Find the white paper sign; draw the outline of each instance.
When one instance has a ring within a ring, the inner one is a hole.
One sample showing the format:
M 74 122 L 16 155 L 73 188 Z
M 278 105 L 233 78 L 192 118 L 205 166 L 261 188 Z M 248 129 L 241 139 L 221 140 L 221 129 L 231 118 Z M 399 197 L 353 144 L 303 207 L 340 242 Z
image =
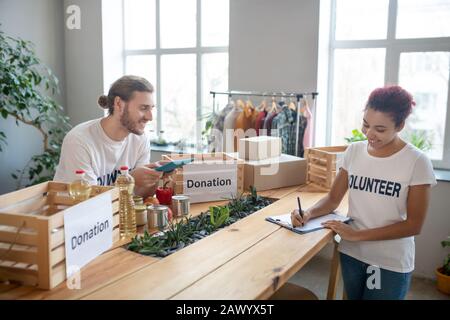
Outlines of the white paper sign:
M 237 189 L 237 163 L 222 163 L 218 164 L 204 163 L 198 164 L 194 163 L 183 166 L 183 194 L 187 195 L 191 198 L 191 203 L 219 200 L 229 199 L 232 195 L 236 195 Z
M 113 231 L 112 208 L 112 200 L 110 192 L 106 192 L 88 200 L 87 200 L 65 210 L 64 219 L 65 244 L 66 262 L 66 274 L 68 279 L 75 272 L 105 251 L 111 248 L 113 242 L 112 229 Z

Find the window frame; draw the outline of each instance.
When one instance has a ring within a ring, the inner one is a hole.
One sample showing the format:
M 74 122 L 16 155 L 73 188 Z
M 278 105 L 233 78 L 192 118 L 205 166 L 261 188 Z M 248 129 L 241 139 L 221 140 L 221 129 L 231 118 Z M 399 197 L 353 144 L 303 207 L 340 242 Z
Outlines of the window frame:
M 388 13 L 388 22 L 386 39 L 365 40 L 336 40 L 335 36 L 336 24 L 336 0 L 331 0 L 329 39 L 328 70 L 327 93 L 326 130 L 325 141 L 327 145 L 331 145 L 332 125 L 332 113 L 334 69 L 334 53 L 336 49 L 353 49 L 376 48 L 384 48 L 386 53 L 385 57 L 384 84 L 398 84 L 400 61 L 400 57 L 401 53 L 414 52 L 432 52 L 443 51 L 450 52 L 450 37 L 422 38 L 396 39 L 397 10 L 398 0 L 389 0 Z M 442 160 L 432 160 L 434 168 L 443 169 L 450 169 L 450 69 L 447 99 L 447 107 L 443 147 L 443 156 Z
M 196 0 L 196 46 L 184 48 L 161 48 L 160 12 L 160 0 L 155 0 L 155 30 L 156 34 L 155 49 L 136 49 L 130 50 L 125 48 L 125 38 L 123 40 L 123 74 L 125 74 L 127 68 L 126 61 L 128 56 L 139 55 L 151 55 L 155 56 L 156 64 L 156 83 L 155 87 L 157 112 L 156 117 L 157 122 L 156 133 L 157 137 L 160 138 L 160 131 L 163 130 L 162 125 L 162 117 L 163 107 L 161 103 L 161 56 L 175 54 L 196 54 L 196 116 L 197 120 L 196 125 L 195 141 L 197 146 L 202 146 L 202 122 L 198 120 L 202 119 L 202 107 L 206 102 L 202 101 L 202 58 L 204 54 L 217 53 L 225 53 L 229 54 L 229 46 L 202 46 L 201 36 L 202 26 L 201 10 L 202 0 Z M 122 23 L 123 37 L 125 37 L 125 1 L 127 0 L 122 0 Z M 224 88 L 226 91 L 228 88 Z

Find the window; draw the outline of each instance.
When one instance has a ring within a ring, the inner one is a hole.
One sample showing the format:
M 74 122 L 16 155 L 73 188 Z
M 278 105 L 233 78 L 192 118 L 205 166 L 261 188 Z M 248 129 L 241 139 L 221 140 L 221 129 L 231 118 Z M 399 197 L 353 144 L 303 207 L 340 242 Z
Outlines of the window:
M 399 84 L 413 94 L 416 104 L 413 113 L 408 120 L 406 129 L 402 133 L 406 139 L 416 135 L 425 135 L 431 143 L 431 149 L 426 152 L 437 168 L 450 168 L 450 113 L 449 90 L 450 68 L 450 0 L 331 0 L 329 8 L 320 12 L 328 12 L 330 20 L 327 36 L 329 40 L 327 70 L 329 80 L 325 87 L 328 92 L 326 104 L 328 115 L 322 116 L 323 121 L 329 121 L 322 141 L 329 145 L 345 144 L 345 137 L 349 137 L 354 128 L 360 129 L 363 109 L 369 94 L 374 88 L 389 84 Z
M 181 141 L 192 145 L 202 143 L 201 131 L 204 125 L 203 119 L 212 109 L 212 99 L 208 91 L 215 90 L 228 90 L 229 0 L 123 0 L 124 68 L 124 73 L 143 76 L 155 85 L 156 114 L 150 125 L 151 130 L 156 134 L 163 137 L 166 141 L 175 143 Z

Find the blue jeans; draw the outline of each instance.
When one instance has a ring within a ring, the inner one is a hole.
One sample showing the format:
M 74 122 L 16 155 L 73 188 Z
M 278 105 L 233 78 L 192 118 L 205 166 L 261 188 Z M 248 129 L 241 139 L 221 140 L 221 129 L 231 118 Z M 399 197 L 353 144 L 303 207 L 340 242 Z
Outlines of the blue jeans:
M 403 300 L 408 292 L 410 284 L 412 272 L 406 273 L 395 272 L 373 266 L 342 253 L 340 253 L 340 257 L 341 267 L 345 291 L 349 300 Z

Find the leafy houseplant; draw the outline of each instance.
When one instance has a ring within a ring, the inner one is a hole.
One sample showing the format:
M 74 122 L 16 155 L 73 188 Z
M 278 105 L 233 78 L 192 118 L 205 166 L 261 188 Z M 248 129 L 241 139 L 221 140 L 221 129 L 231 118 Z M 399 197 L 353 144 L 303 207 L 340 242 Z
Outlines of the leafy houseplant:
M 427 135 L 425 131 L 411 130 L 404 134 L 405 140 L 409 141 L 413 145 L 424 152 L 429 151 L 432 147 L 431 138 Z M 367 138 L 361 131 L 357 129 L 352 129 L 352 136 L 344 138 L 348 144 L 355 142 L 368 140 Z
M 216 229 L 220 227 L 228 220 L 230 211 L 228 206 L 221 206 L 223 207 L 217 206 L 213 206 L 209 208 L 210 210 L 210 222 L 212 226 Z
M 437 280 L 437 287 L 440 291 L 449 295 L 450 295 L 450 252 L 445 259 L 444 262 L 443 266 L 439 268 L 436 270 Z M 441 241 L 442 248 L 443 247 L 450 247 L 450 236 L 446 239 L 448 240 Z
M 367 138 L 361 131 L 357 129 L 353 129 L 352 132 L 352 136 L 350 137 L 346 137 L 345 139 L 347 143 L 351 143 L 354 142 L 367 140 Z
M 431 139 L 424 130 L 413 130 L 406 133 L 405 139 L 409 141 L 412 145 L 416 146 L 419 149 L 425 152 L 431 150 L 432 146 Z
M 61 146 L 63 137 L 70 128 L 68 117 L 63 115 L 63 107 L 45 93 L 50 91 L 52 95 L 59 92 L 57 79 L 49 68 L 44 65 L 36 55 L 31 42 L 7 36 L 0 29 L 0 114 L 5 120 L 9 117 L 15 119 L 16 125 L 20 123 L 32 126 L 43 136 L 43 153 L 32 157 L 24 168 L 11 175 L 17 182 L 17 188 L 20 188 L 26 175 L 30 184 L 35 184 L 52 179 L 59 160 Z M 0 130 L 0 153 L 7 143 L 6 134 Z

